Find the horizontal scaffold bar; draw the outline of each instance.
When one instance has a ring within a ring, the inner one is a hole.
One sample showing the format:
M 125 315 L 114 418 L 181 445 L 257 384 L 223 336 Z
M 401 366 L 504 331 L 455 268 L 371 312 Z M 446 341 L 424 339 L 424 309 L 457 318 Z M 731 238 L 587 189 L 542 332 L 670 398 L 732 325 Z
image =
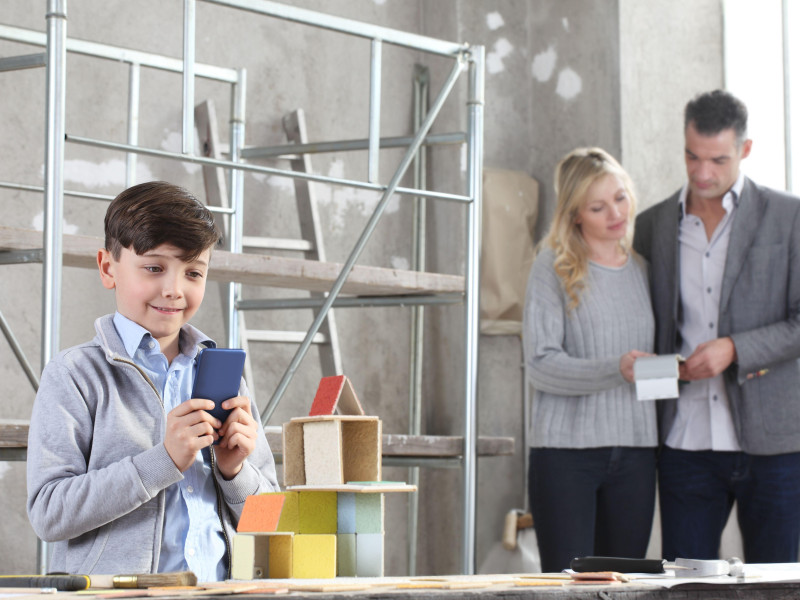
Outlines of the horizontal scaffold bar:
M 317 182 L 382 192 L 386 190 L 388 186 L 360 181 L 329 177 L 302 172 L 203 157 L 172 152 L 76 136 L 70 134 L 65 136 L 65 141 L 79 144 L 127 152 L 196 164 L 235 169 L 291 178 L 303 179 Z M 469 196 L 409 188 L 396 187 L 395 192 L 399 194 L 468 203 L 472 201 Z
M 66 48 L 68 52 L 139 65 L 174 72 L 183 72 L 184 65 L 183 60 L 162 55 L 71 38 L 66 38 Z M 47 37 L 45 33 L 32 30 L 4 25 L 0 25 L 0 39 L 8 40 L 43 47 L 47 47 Z M 194 63 L 195 74 L 200 77 L 235 84 L 238 80 L 237 70 L 233 69 L 198 63 Z
M 241 9 L 298 23 L 366 38 L 380 40 L 387 43 L 445 56 L 456 56 L 468 50 L 469 44 L 452 42 L 375 25 L 266 0 L 203 0 L 207 3 Z

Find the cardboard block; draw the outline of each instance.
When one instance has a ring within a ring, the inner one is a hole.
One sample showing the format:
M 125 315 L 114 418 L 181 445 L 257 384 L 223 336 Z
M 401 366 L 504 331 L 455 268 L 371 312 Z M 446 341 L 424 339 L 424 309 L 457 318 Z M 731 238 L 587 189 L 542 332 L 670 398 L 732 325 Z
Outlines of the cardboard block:
M 283 465 L 284 487 L 303 485 L 305 484 L 305 467 L 303 433 L 303 423 L 295 421 L 290 421 L 283 424 Z
M 345 419 L 341 422 L 342 430 L 342 443 L 344 478 L 344 482 L 355 481 L 377 481 L 381 479 L 382 433 L 382 427 L 380 419 L 376 417 L 374 419 L 349 421 Z
M 311 416 L 332 415 L 337 412 L 342 415 L 364 415 L 363 409 L 349 380 L 343 375 L 338 376 L 323 377 L 320 381 L 309 415 Z
M 248 496 L 245 501 L 241 516 L 238 523 L 237 532 L 244 533 L 263 533 L 276 531 L 284 501 L 284 495 L 280 493 L 269 493 Z
M 383 534 L 371 533 L 369 534 L 356 534 L 356 576 L 361 577 L 383 577 L 384 539 Z
M 269 574 L 264 576 L 274 579 L 287 579 L 293 577 L 293 557 L 294 535 L 271 535 L 269 538 Z
M 356 533 L 356 505 L 355 494 L 350 492 L 339 492 L 337 500 L 337 512 L 338 516 L 337 523 L 337 534 L 351 534 Z
M 339 533 L 337 536 L 337 577 L 352 577 L 356 576 L 356 534 L 351 533 L 345 534 Z
M 293 554 L 293 578 L 336 578 L 336 534 L 323 535 L 319 534 L 305 535 L 294 535 Z
M 359 534 L 380 534 L 384 533 L 384 495 L 381 493 L 360 493 L 355 495 L 355 531 Z
M 270 556 L 269 549 L 270 535 L 254 533 L 238 533 L 233 536 L 232 545 L 231 576 L 234 579 L 244 580 L 259 579 L 268 577 Z
M 337 493 L 320 491 L 298 491 L 299 507 L 299 523 L 298 534 L 335 534 L 337 526 Z
M 305 479 L 306 485 L 316 485 L 339 484 L 344 483 L 342 426 L 342 422 L 338 420 L 307 422 L 303 423 L 303 436 L 305 471 Z
M 295 491 L 289 491 L 285 492 L 276 492 L 284 495 L 284 501 L 279 520 L 278 520 L 276 532 L 289 532 L 298 533 L 300 528 L 299 505 L 299 493 Z

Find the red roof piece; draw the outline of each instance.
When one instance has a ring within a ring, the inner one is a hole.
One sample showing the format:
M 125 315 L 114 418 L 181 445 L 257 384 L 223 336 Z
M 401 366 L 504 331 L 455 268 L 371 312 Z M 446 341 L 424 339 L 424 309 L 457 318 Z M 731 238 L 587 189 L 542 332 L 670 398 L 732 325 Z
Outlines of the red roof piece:
M 285 499 L 284 493 L 268 493 L 266 494 L 251 495 L 246 498 L 242 513 L 237 528 L 238 533 L 267 533 L 276 531 Z
M 320 381 L 316 394 L 313 401 L 309 416 L 333 415 L 335 411 L 338 400 L 346 378 L 343 374 L 340 376 L 335 376 L 323 377 Z
M 348 415 L 364 415 L 363 409 L 348 378 L 343 375 L 325 377 L 321 379 L 308 416 L 325 416 L 332 415 L 338 410 L 339 414 Z

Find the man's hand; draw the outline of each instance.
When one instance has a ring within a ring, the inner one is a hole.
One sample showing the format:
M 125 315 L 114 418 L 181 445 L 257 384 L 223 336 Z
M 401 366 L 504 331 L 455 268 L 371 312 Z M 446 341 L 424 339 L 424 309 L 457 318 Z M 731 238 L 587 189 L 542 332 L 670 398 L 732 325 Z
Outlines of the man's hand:
M 257 424 L 251 413 L 250 400 L 244 396 L 239 396 L 222 402 L 222 408 L 232 411 L 219 431 L 220 441 L 215 450 L 218 468 L 224 477 L 229 480 L 236 476 L 241 469 L 244 461 L 255 449 L 258 433 Z
M 724 337 L 700 344 L 686 361 L 680 365 L 680 379 L 690 381 L 711 378 L 717 376 L 736 360 L 736 351 L 734 343 L 730 337 Z
M 212 444 L 218 437 L 214 430 L 222 425 L 219 420 L 211 416 L 207 411 L 214 408 L 214 403 L 206 399 L 191 399 L 182 403 L 168 413 L 164 445 L 170 457 L 181 472 L 185 472 L 192 465 L 198 451 Z
M 634 382 L 634 363 L 637 358 L 641 357 L 654 356 L 653 354 L 636 350 L 632 350 L 624 355 L 620 358 L 620 371 L 623 377 L 627 382 L 632 383 Z

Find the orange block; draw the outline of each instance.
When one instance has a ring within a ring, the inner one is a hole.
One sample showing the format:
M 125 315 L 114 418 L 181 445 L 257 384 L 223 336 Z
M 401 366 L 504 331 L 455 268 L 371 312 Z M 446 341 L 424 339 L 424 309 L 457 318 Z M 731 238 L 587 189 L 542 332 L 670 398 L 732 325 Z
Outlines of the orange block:
M 281 493 L 269 493 L 247 496 L 237 528 L 237 532 L 244 533 L 267 533 L 276 531 L 286 497 Z

